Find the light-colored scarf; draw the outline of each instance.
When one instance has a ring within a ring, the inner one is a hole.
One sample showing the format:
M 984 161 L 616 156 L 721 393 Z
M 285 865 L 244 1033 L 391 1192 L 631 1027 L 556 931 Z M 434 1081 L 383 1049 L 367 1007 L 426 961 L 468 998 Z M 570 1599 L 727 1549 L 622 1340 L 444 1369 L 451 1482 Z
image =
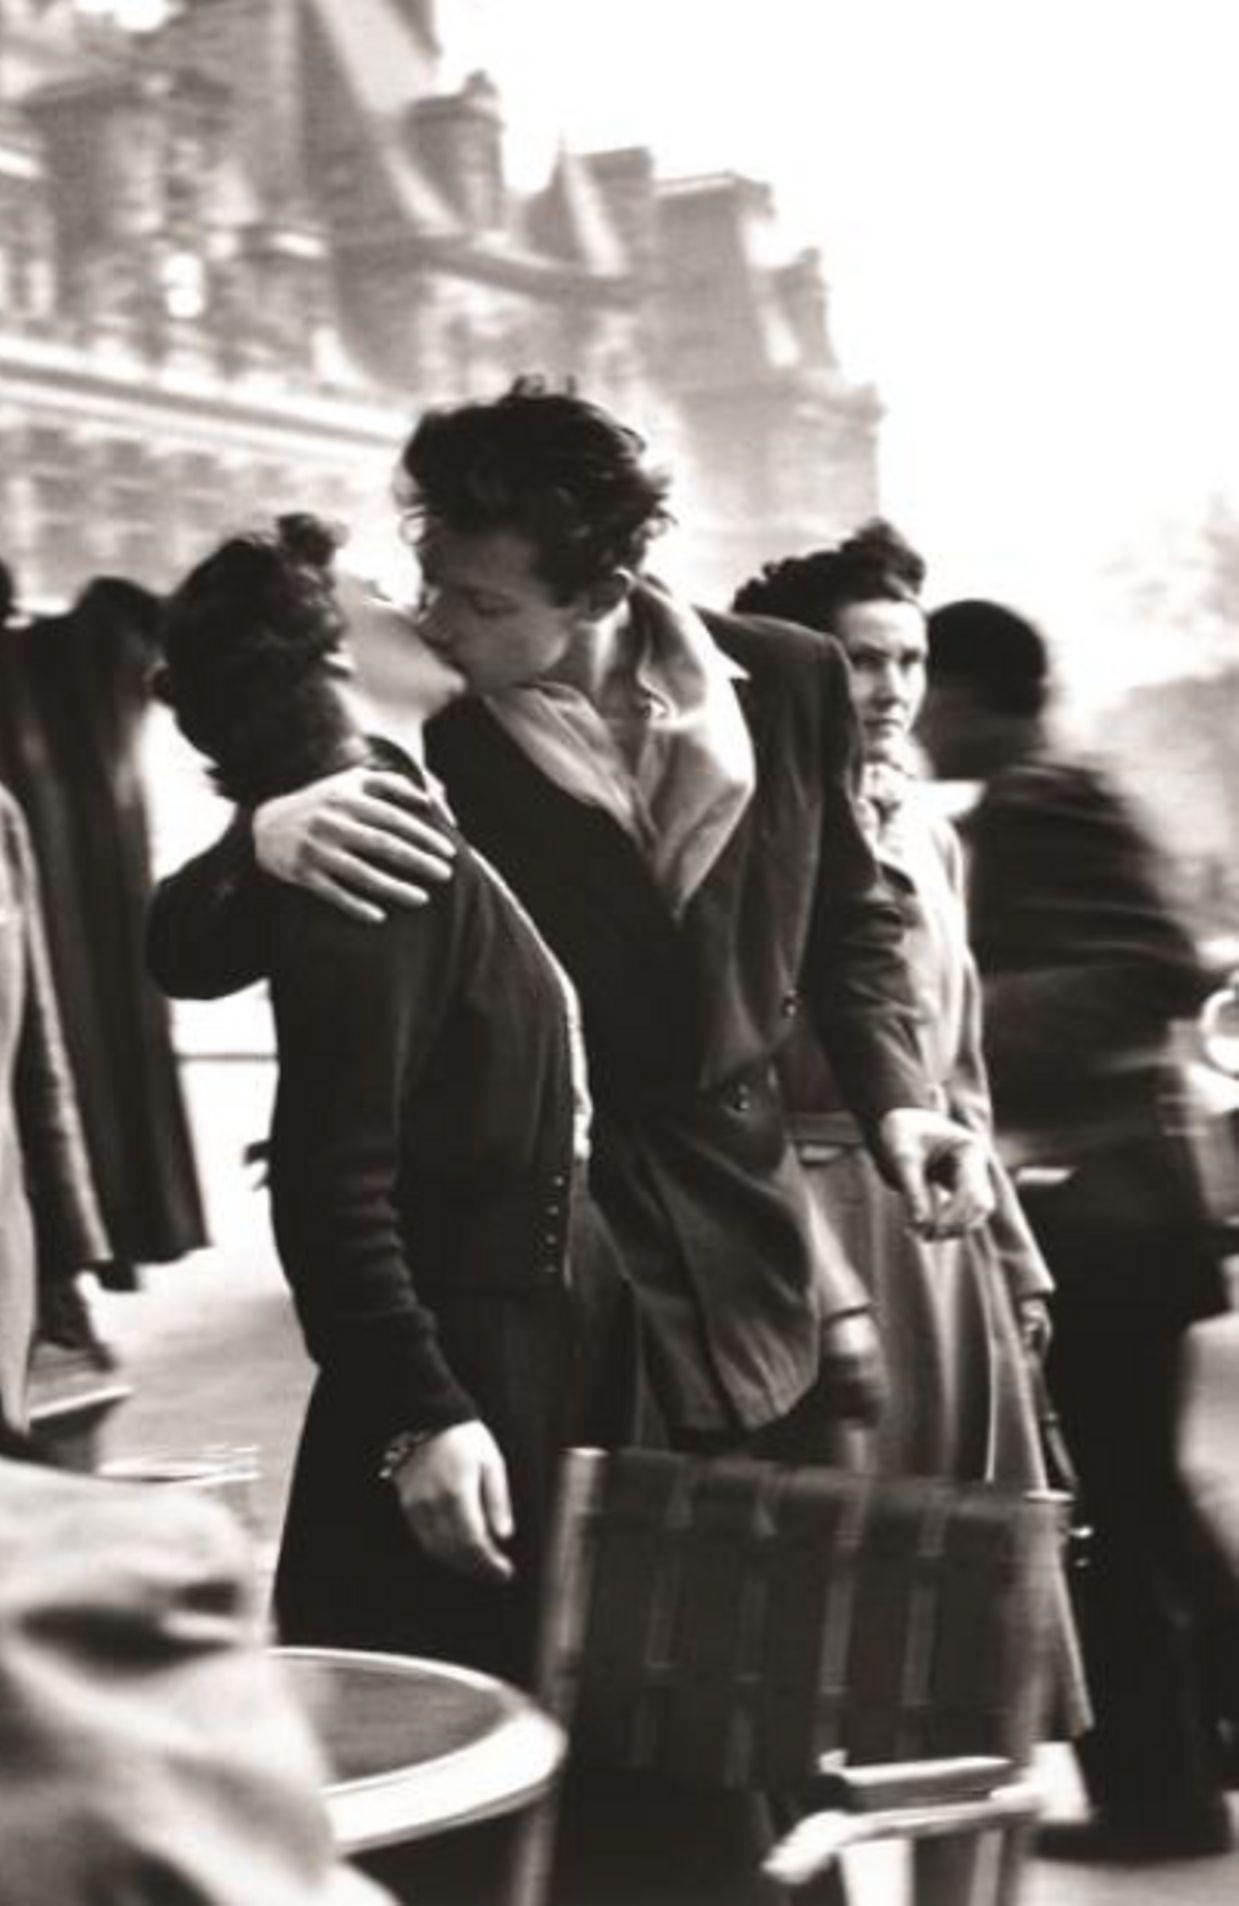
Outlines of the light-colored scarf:
M 576 798 L 605 810 L 640 846 L 675 917 L 679 917 L 720 856 L 751 799 L 757 774 L 752 742 L 733 684 L 745 674 L 720 651 L 696 613 L 647 580 L 632 593 L 633 630 L 641 643 L 635 679 L 644 725 L 634 764 L 626 758 L 602 715 L 587 697 L 572 686 L 552 681 L 533 682 L 487 698 L 494 717 L 540 771 Z

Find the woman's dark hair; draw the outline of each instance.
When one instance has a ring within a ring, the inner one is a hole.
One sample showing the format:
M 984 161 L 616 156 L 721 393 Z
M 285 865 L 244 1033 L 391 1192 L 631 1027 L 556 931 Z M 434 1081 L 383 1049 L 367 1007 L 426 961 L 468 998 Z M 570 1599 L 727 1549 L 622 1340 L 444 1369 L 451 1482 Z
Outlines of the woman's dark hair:
M 668 478 L 645 462 L 645 440 L 601 408 L 570 391 L 554 392 L 540 379 L 522 376 L 500 399 L 427 411 L 402 451 L 397 480 L 397 501 L 406 519 L 417 525 L 428 520 L 465 534 L 511 531 L 526 537 L 534 544 L 538 572 L 561 601 L 567 601 L 622 569 L 639 570 L 653 536 L 668 523 Z
M 931 683 L 965 682 L 980 705 L 994 713 L 1034 717 L 1043 711 L 1050 688 L 1049 656 L 1044 638 L 1030 622 L 1002 604 L 984 599 L 962 599 L 937 607 L 928 618 L 928 672 Z
M 341 534 L 311 515 L 297 514 L 278 518 L 275 535 L 253 534 L 230 539 L 194 568 L 167 600 L 161 634 L 165 661 L 158 678 L 158 691 L 173 709 L 183 734 L 213 762 L 213 777 L 223 793 L 249 806 L 307 782 L 337 765 L 354 730 L 326 663 L 341 646 L 346 627 L 332 587 L 331 562 Z
M 925 576 L 925 562 L 892 525 L 881 519 L 873 519 L 836 547 L 769 563 L 738 589 L 732 602 L 735 611 L 770 616 L 826 632 L 836 632 L 838 614 L 849 605 L 877 600 L 918 601 Z

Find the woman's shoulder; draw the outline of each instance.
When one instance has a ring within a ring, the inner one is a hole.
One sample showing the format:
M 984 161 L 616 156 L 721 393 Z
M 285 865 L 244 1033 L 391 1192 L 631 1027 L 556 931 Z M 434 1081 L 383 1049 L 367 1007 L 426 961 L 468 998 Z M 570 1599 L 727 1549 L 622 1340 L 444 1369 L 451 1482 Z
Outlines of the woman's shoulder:
M 451 880 L 431 886 L 422 905 L 389 907 L 381 920 L 359 920 L 312 891 L 266 875 L 259 875 L 269 944 L 269 970 L 274 983 L 304 972 L 336 980 L 347 974 L 361 984 L 378 984 L 385 974 L 396 974 L 441 952 L 451 953 L 475 897 L 476 871 L 467 853 L 456 856 Z

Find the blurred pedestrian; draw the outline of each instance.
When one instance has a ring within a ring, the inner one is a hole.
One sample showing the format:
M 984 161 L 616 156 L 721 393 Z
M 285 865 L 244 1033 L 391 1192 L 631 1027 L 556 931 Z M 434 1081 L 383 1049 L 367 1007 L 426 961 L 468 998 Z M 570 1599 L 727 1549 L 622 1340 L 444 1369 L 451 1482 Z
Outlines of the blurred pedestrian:
M 1094 1537 L 1090 1568 L 1080 1579 L 1079 1613 L 1096 1723 L 1079 1750 L 1094 1817 L 1081 1832 L 1044 1836 L 1047 1849 L 1134 1859 L 1199 1856 L 1227 1849 L 1232 1837 L 1201 1692 L 1201 1629 L 1191 1509 L 1176 1461 L 1183 1331 L 1225 1303 L 1219 1262 L 1177 1140 L 1165 1121 L 1171 1023 L 1196 1011 L 1206 982 L 1194 945 L 1166 899 L 1149 835 L 1105 774 L 1060 749 L 1051 728 L 1049 655 L 1039 631 L 1001 604 L 971 599 L 937 609 L 929 619 L 929 688 L 919 733 L 939 775 L 979 783 L 980 795 L 965 823 L 973 946 L 984 984 L 985 1043 L 1000 1139 L 1056 1282 L 1047 1377 L 1078 1469 Z

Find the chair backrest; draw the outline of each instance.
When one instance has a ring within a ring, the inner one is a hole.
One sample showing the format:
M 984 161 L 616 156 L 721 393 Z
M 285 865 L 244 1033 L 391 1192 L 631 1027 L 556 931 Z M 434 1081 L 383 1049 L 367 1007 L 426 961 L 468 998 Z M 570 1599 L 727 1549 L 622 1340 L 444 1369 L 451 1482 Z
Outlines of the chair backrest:
M 1041 1716 L 1064 1519 L 1062 1499 L 987 1486 L 868 1478 L 830 1470 L 642 1452 L 571 1451 L 565 1459 L 557 1531 L 551 1559 L 538 1691 L 543 1704 L 568 1727 L 576 1760 L 624 1769 L 661 1772 L 712 1785 L 773 1789 L 802 1788 L 828 1750 L 865 1762 L 993 1753 L 1022 1763 L 1030 1752 Z

